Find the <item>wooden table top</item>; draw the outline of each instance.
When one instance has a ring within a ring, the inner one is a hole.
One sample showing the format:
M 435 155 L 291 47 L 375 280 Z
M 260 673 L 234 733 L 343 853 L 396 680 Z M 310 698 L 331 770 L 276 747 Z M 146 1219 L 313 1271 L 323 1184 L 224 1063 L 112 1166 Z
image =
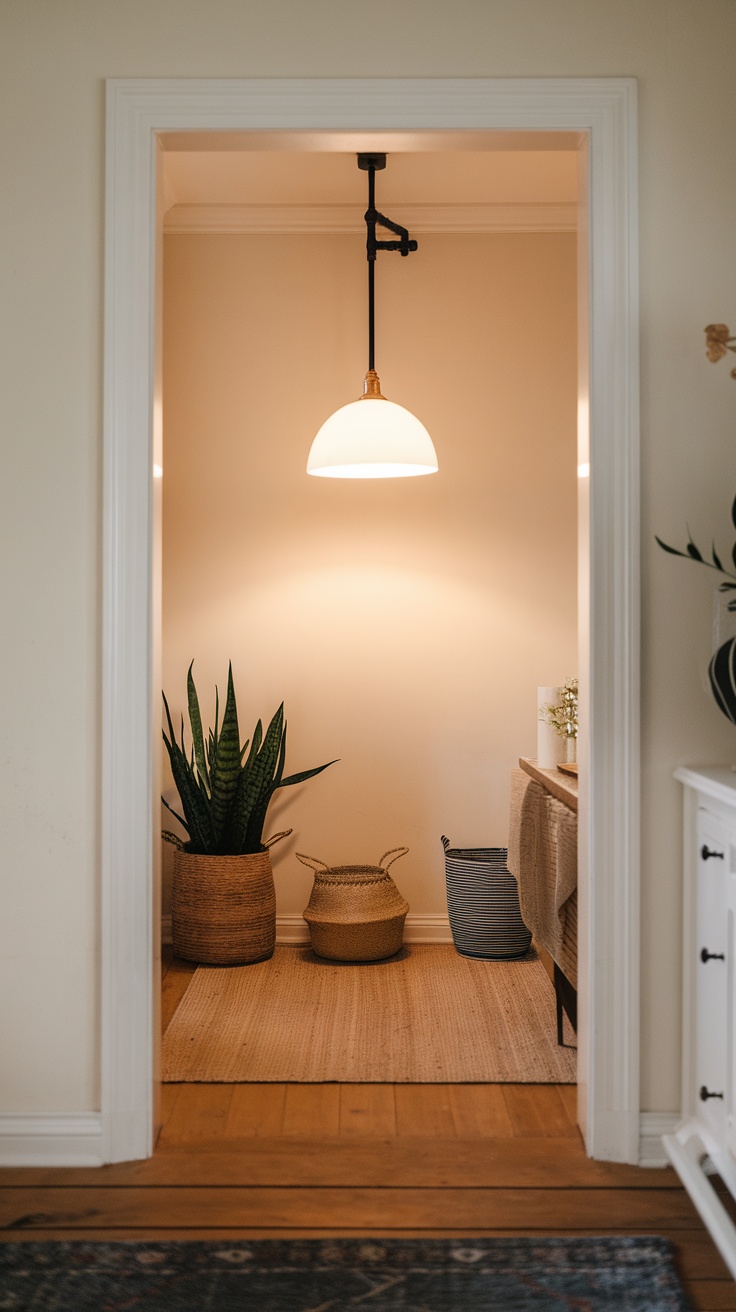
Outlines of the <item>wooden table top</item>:
M 540 768 L 534 758 L 519 758 L 519 767 L 544 787 L 557 799 L 574 811 L 578 811 L 578 779 L 557 769 Z

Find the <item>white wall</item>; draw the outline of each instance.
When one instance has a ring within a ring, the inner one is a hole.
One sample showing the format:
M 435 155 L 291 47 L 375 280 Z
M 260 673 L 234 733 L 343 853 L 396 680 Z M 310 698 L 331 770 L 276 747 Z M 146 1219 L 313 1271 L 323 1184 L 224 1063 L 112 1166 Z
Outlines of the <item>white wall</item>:
M 643 923 L 642 1088 L 644 1108 L 664 1111 L 678 1105 L 680 796 L 670 774 L 676 763 L 734 759 L 734 735 L 700 685 L 710 621 L 709 581 L 693 568 L 657 552 L 652 534 L 677 538 L 687 517 L 697 541 L 715 534 L 725 550 L 732 540 L 727 510 L 734 488 L 733 441 L 736 387 L 723 366 L 704 361 L 702 327 L 715 319 L 736 324 L 736 265 L 734 261 L 736 102 L 733 91 L 736 9 L 731 0 L 557 0 L 459 0 L 450 7 L 436 0 L 376 1 L 369 12 L 354 0 L 322 0 L 316 5 L 277 0 L 267 6 L 234 0 L 133 0 L 113 6 L 90 0 L 4 0 L 0 8 L 0 161 L 2 220 L 3 551 L 0 555 L 3 617 L 2 865 L 3 899 L 0 1048 L 3 1053 L 2 1107 L 19 1110 L 86 1110 L 98 1105 L 98 775 L 100 719 L 100 495 L 104 129 L 103 80 L 109 76 L 635 76 L 641 80 L 641 148 L 643 508 Z
M 325 775 L 275 799 L 266 832 L 293 825 L 294 836 L 273 851 L 279 913 L 302 913 L 312 878 L 292 853 L 303 850 L 331 863 L 376 862 L 385 850 L 404 843 L 412 849 L 394 873 L 415 914 L 446 914 L 442 831 L 458 845 L 503 845 L 507 842 L 509 778 L 520 754 L 537 755 L 536 686 L 560 683 L 576 670 L 576 373 L 576 242 L 574 233 L 419 236 L 419 251 L 408 260 L 382 255 L 377 272 L 377 362 L 385 394 L 414 410 L 434 436 L 441 467 L 440 475 L 400 481 L 340 482 L 310 478 L 304 470 L 311 439 L 330 412 L 360 394 L 366 365 L 366 271 L 364 236 L 169 236 L 164 243 L 164 682 L 173 711 L 185 710 L 185 676 L 191 658 L 203 703 L 212 708 L 216 680 L 223 692 L 229 656 L 233 661 L 243 739 L 285 699 L 290 728 L 287 773 L 340 757 Z

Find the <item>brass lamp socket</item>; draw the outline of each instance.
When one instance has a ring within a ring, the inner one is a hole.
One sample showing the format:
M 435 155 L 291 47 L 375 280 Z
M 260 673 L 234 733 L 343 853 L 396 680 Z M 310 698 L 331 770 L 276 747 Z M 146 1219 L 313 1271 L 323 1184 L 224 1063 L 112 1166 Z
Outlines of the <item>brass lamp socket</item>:
M 363 396 L 359 399 L 386 399 L 381 392 L 380 387 L 380 380 L 376 371 L 372 369 L 366 373 L 364 381 L 364 389 Z

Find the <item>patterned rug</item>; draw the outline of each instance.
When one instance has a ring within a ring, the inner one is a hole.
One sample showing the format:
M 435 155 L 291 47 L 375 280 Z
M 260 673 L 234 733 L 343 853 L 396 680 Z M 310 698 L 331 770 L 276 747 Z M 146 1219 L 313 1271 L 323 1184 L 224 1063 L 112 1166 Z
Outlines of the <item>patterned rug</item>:
M 13 1312 L 346 1312 L 368 1308 L 374 1312 L 571 1312 L 688 1312 L 689 1306 L 675 1272 L 670 1243 L 660 1237 L 564 1239 L 324 1240 L 127 1243 L 29 1242 L 0 1244 L 0 1306 Z

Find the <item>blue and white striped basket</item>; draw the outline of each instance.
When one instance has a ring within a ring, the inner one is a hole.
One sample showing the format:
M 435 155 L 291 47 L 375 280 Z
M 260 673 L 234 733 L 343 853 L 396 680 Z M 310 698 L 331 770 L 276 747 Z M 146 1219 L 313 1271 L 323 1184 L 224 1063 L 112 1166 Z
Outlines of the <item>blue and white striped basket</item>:
M 448 837 L 442 836 L 445 855 L 447 898 L 450 924 L 456 949 L 463 956 L 496 960 L 521 958 L 529 952 L 532 935 L 522 920 L 516 881 L 506 867 L 508 853 L 506 848 L 477 848 L 471 849 L 451 848 Z

